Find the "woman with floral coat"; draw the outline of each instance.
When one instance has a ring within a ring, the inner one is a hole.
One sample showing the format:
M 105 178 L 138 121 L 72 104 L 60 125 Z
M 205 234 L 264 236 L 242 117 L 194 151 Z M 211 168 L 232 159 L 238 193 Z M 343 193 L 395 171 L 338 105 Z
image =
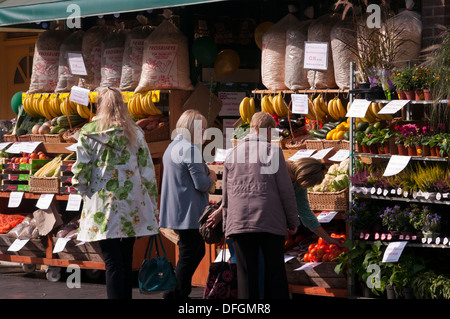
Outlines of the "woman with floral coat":
M 157 210 L 158 193 L 152 159 L 142 131 L 136 126 L 123 102 L 121 91 L 107 87 L 99 93 L 97 114 L 93 121 L 81 128 L 76 150 L 77 159 L 72 169 L 74 176 L 73 181 L 84 200 L 80 221 L 79 233 L 77 239 L 81 241 L 99 241 L 106 268 L 106 284 L 108 298 L 131 298 L 132 284 L 132 256 L 135 237 L 154 235 L 158 233 Z

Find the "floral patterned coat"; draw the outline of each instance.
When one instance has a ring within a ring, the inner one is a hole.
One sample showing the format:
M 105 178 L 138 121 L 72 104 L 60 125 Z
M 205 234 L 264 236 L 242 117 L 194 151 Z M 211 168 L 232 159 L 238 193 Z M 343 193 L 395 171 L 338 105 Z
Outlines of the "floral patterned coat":
M 81 129 L 76 151 L 77 159 L 72 169 L 74 174 L 73 183 L 78 189 L 84 200 L 80 221 L 79 233 L 77 239 L 81 241 L 95 241 L 110 238 L 136 237 L 152 235 L 158 233 L 158 226 L 157 217 L 159 213 L 157 207 L 158 194 L 153 163 L 148 146 L 144 139 L 143 132 L 136 126 L 138 138 L 134 146 L 130 146 L 121 127 L 114 127 L 101 132 L 97 132 L 97 121 L 92 121 Z

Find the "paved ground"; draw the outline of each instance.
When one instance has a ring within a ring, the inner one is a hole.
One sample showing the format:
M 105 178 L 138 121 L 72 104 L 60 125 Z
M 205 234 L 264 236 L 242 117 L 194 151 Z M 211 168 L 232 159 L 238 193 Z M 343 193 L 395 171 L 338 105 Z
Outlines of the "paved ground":
M 73 273 L 64 273 L 65 268 L 61 274 L 61 279 L 56 282 L 52 282 L 46 279 L 46 274 L 44 269 L 38 269 L 30 274 L 25 273 L 21 265 L 13 263 L 4 262 L 0 262 L 0 299 L 107 299 L 103 272 L 100 273 L 100 278 L 94 280 L 87 277 L 86 273 L 82 270 L 81 277 L 80 288 L 69 288 L 67 282 L 71 283 L 75 282 L 69 276 Z M 133 299 L 162 299 L 162 293 L 160 292 L 149 294 L 141 294 L 139 291 L 136 277 L 136 284 L 133 290 Z M 193 299 L 201 299 L 203 292 L 203 287 L 194 287 L 190 296 Z

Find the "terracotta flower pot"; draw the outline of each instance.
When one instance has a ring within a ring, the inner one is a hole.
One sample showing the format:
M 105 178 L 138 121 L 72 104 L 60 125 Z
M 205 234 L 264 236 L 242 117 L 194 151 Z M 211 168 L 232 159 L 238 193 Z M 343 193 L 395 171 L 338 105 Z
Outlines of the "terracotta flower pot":
M 370 147 L 366 145 L 361 145 L 362 147 L 362 152 L 364 153 L 368 153 L 366 154 L 370 153 Z
M 430 150 L 430 155 L 433 156 L 438 156 L 438 150 L 437 146 L 433 146 L 435 147 L 431 147 Z
M 370 154 L 378 154 L 378 148 L 377 144 L 374 144 L 370 145 Z
M 403 144 L 397 144 L 398 155 L 408 155 L 408 152 L 406 148 Z
M 424 95 L 423 90 L 416 90 L 415 93 L 415 100 L 424 100 Z
M 398 90 L 396 91 L 398 95 L 398 99 L 401 100 L 406 100 L 406 96 L 404 91 Z
M 428 145 L 424 145 L 422 146 L 423 148 L 423 156 L 430 156 L 430 147 Z
M 390 154 L 390 144 L 389 142 L 385 142 L 381 144 L 378 144 L 378 153 L 381 154 Z
M 416 148 L 413 146 L 411 147 L 406 147 L 408 155 L 409 156 L 417 156 Z
M 423 152 L 424 153 L 423 145 L 417 145 L 415 146 L 416 150 L 416 155 L 419 156 L 424 156 Z
M 433 100 L 432 99 L 431 91 L 427 89 L 425 89 L 423 90 L 424 96 L 424 100 L 429 101 Z
M 404 92 L 407 100 L 415 100 L 415 92 L 413 91 L 406 91 Z

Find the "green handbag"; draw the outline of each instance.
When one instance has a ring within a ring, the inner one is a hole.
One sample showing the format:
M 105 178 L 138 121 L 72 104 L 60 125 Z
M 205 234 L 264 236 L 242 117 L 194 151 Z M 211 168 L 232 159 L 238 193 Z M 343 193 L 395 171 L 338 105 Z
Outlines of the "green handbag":
M 159 234 L 150 237 L 145 254 L 146 258 L 143 262 L 139 271 L 138 276 L 139 289 L 141 293 L 168 290 L 172 289 L 175 286 L 176 280 L 173 264 L 166 258 L 166 253 L 162 242 L 161 235 Z M 150 258 L 153 246 L 153 243 L 155 243 L 157 257 Z M 164 255 L 160 256 L 158 245 L 158 238 Z

